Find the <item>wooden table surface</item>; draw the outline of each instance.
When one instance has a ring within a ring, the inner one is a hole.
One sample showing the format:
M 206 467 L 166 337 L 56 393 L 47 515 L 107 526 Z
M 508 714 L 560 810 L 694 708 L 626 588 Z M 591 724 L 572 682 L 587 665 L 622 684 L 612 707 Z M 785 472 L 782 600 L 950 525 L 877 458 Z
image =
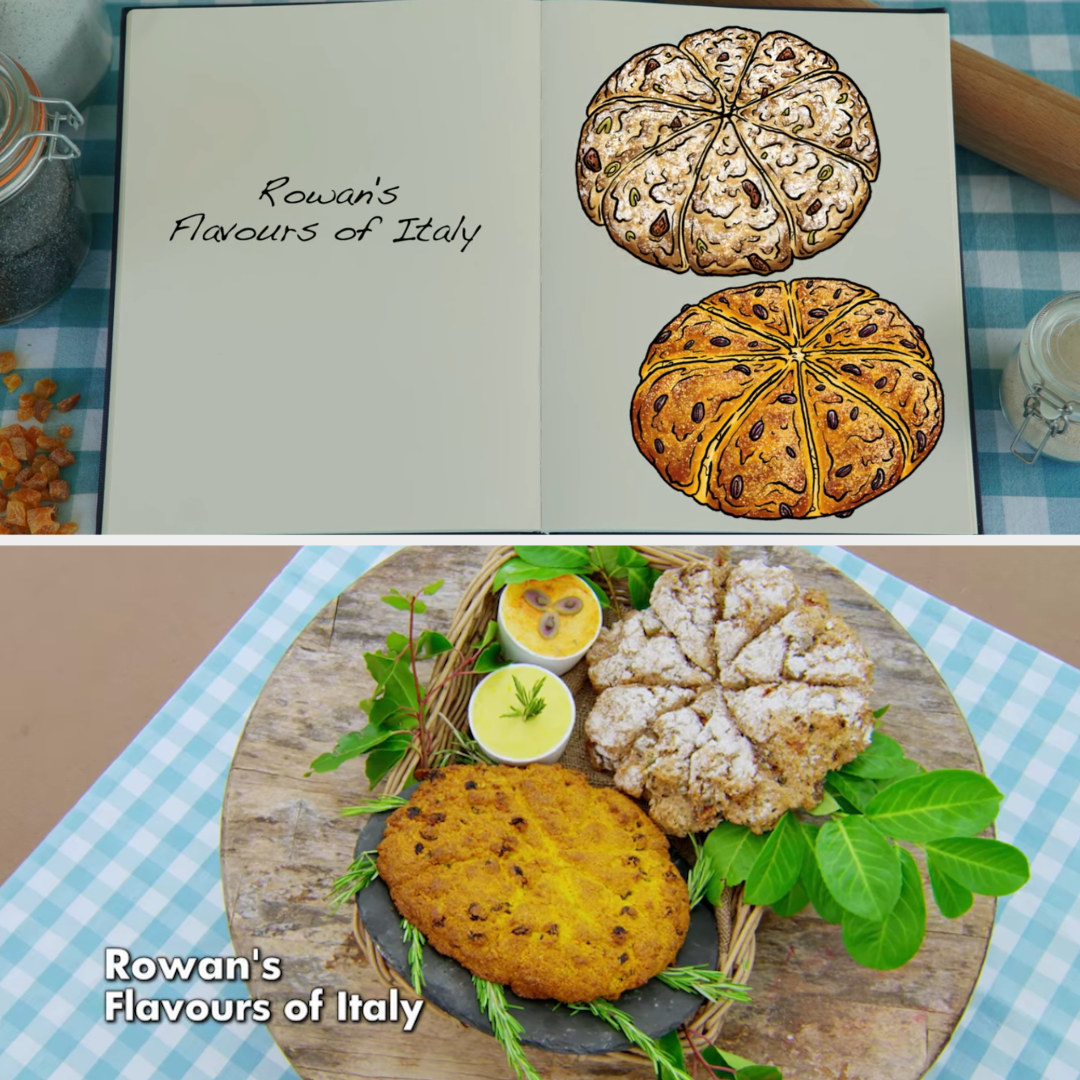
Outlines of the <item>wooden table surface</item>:
M 358 802 L 367 787 L 359 761 L 333 773 L 303 778 L 309 762 L 362 720 L 355 703 L 372 689 L 361 655 L 397 627 L 394 612 L 378 600 L 390 586 L 409 592 L 439 577 L 448 583 L 433 600 L 425 625 L 445 629 L 463 588 L 480 565 L 486 548 L 410 548 L 373 569 L 322 611 L 282 659 L 253 710 L 233 762 L 224 804 L 221 848 L 226 909 L 237 954 L 250 954 L 254 947 L 284 958 L 283 979 L 251 984 L 252 994 L 275 1002 L 270 1030 L 290 1062 L 304 1080 L 345 1080 L 349 1078 L 507 1078 L 511 1073 L 496 1042 L 427 1005 L 414 1031 L 403 1035 L 399 1024 L 287 1023 L 280 1019 L 282 1002 L 323 986 L 329 999 L 340 989 L 385 998 L 386 989 L 360 959 L 347 911 L 332 912 L 323 897 L 351 859 L 358 823 L 338 817 L 339 808 Z M 788 920 L 767 915 L 758 934 L 758 956 L 751 982 L 755 1004 L 730 1011 L 723 1032 L 724 1043 L 742 1056 L 782 1066 L 786 1080 L 915 1080 L 927 1069 L 949 1036 L 969 997 L 984 956 L 993 914 L 992 901 L 980 897 L 967 917 L 949 923 L 931 907 L 927 938 L 920 956 L 898 972 L 880 973 L 858 967 L 843 951 L 838 928 L 826 925 L 811 912 Z M 736 549 L 733 557 L 761 556 L 791 566 L 806 586 L 826 589 L 835 608 L 859 631 L 875 662 L 876 702 L 893 706 L 882 726 L 928 767 L 978 767 L 977 751 L 953 699 L 925 655 L 877 602 L 824 563 L 800 549 Z M 529 1057 L 544 1077 L 652 1076 L 647 1066 L 629 1070 L 613 1059 L 533 1051 Z

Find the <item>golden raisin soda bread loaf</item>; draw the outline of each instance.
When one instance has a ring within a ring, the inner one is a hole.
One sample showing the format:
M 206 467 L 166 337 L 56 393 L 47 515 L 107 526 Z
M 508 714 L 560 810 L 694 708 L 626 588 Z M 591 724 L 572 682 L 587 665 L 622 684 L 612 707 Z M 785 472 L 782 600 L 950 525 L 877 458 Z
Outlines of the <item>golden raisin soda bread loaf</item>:
M 652 617 L 651 643 L 666 642 L 669 651 L 682 653 L 695 678 L 680 683 L 670 680 L 671 664 L 662 664 L 663 682 L 648 658 L 662 655 L 655 649 L 636 664 L 613 664 L 613 657 L 635 653 L 634 615 L 606 631 L 603 646 L 587 656 L 591 679 L 599 695 L 584 728 L 593 766 L 613 772 L 617 788 L 648 803 L 650 817 L 667 832 L 676 835 L 705 831 L 725 819 L 760 832 L 772 828 L 788 809 L 813 807 L 820 801 L 825 774 L 857 756 L 868 744 L 872 728 L 872 662 L 854 631 L 832 611 L 822 593 L 802 590 L 788 568 L 749 562 L 725 568 L 703 563 L 666 571 L 654 585 L 651 610 L 636 614 Z M 694 651 L 701 666 L 691 663 L 684 651 Z M 702 648 L 702 628 L 711 629 Z
M 519 996 L 573 1002 L 617 997 L 624 991 L 640 985 L 672 963 L 688 931 L 690 914 L 686 884 L 670 859 L 666 838 L 635 803 L 611 788 L 592 788 L 580 773 L 550 764 L 521 767 L 462 765 L 439 770 L 418 786 L 408 805 L 392 813 L 378 851 L 378 868 L 400 913 L 426 935 L 430 944 L 481 978 L 509 986 Z
M 685 308 L 655 337 L 648 350 L 631 407 L 631 427 L 638 448 L 670 486 L 709 507 L 734 516 L 768 519 L 846 516 L 861 505 L 888 492 L 920 466 L 936 445 L 944 423 L 944 397 L 923 332 L 895 304 L 863 286 L 842 280 L 811 278 L 726 289 Z
M 865 209 L 880 164 L 879 147 L 869 107 L 856 83 L 838 71 L 836 61 L 827 53 L 785 30 L 761 34 L 739 26 L 688 34 L 679 44 L 655 45 L 633 56 L 608 78 L 588 106 L 576 158 L 577 185 L 583 209 L 594 223 L 605 226 L 613 241 L 640 259 L 673 271 L 706 274 L 771 273 L 828 248 L 840 240 Z

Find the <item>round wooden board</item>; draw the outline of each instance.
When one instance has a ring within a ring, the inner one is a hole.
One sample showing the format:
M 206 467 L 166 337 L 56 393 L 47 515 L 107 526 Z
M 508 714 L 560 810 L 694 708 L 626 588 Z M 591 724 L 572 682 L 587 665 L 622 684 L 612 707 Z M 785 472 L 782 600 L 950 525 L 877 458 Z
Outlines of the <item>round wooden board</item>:
M 389 991 L 363 960 L 351 933 L 351 909 L 332 912 L 324 896 L 352 858 L 358 822 L 338 816 L 341 808 L 358 802 L 368 789 L 359 760 L 333 773 L 303 777 L 312 759 L 363 721 L 356 704 L 372 690 L 362 653 L 380 647 L 399 619 L 379 598 L 393 587 L 407 593 L 441 577 L 447 584 L 431 601 L 423 626 L 445 630 L 462 592 L 485 558 L 486 547 L 407 548 L 371 570 L 316 616 L 278 664 L 251 712 L 231 767 L 223 806 L 221 849 L 225 906 L 236 954 L 282 957 L 282 979 L 250 983 L 251 995 L 273 1002 L 269 1029 L 294 1069 L 306 1080 L 350 1080 L 356 1078 L 507 1080 L 512 1076 L 498 1043 L 426 1004 L 414 1031 L 404 1034 L 400 1022 L 337 1022 L 332 1010 L 337 990 L 384 999 Z M 927 938 L 918 957 L 897 972 L 880 973 L 861 968 L 845 955 L 838 927 L 826 925 L 813 912 L 784 920 L 767 913 L 758 933 L 757 957 L 751 981 L 755 1004 L 730 1011 L 722 1033 L 725 1046 L 748 1059 L 781 1067 L 786 1080 L 915 1080 L 927 1070 L 949 1037 L 968 1001 L 983 960 L 993 919 L 993 901 L 978 897 L 972 910 L 958 921 L 943 920 L 930 903 Z M 921 649 L 878 603 L 829 565 L 799 548 L 736 548 L 733 559 L 756 557 L 791 566 L 804 586 L 824 589 L 836 611 L 858 630 L 875 663 L 875 703 L 892 705 L 881 726 L 927 767 L 982 768 L 968 727 L 949 691 Z M 620 1059 L 529 1050 L 530 1061 L 549 1080 L 604 1076 L 653 1077 L 648 1064 L 628 1068 Z M 289 1023 L 281 1015 L 288 998 L 308 997 L 313 987 L 325 987 L 328 1006 L 322 1023 Z

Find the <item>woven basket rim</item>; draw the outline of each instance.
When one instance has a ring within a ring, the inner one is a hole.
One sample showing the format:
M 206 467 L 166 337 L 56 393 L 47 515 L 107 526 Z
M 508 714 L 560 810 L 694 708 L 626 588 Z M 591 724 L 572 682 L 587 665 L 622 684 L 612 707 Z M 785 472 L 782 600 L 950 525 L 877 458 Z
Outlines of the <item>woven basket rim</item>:
M 491 586 L 497 569 L 514 555 L 514 547 L 494 547 L 464 591 L 445 634 L 457 650 L 478 638 L 494 615 L 495 601 Z M 742 887 L 725 890 L 718 903 L 727 903 L 732 931 L 726 948 L 721 947 L 716 967 L 723 975 L 745 983 L 753 967 L 756 949 L 756 931 L 765 909 L 744 902 Z M 467 705 L 472 686 L 469 677 L 453 679 L 431 697 L 428 721 L 434 750 L 449 747 L 452 737 L 445 720 L 463 732 L 467 727 Z M 353 906 L 353 933 L 362 954 L 383 982 L 415 997 L 412 986 L 386 962 L 360 920 L 358 906 Z M 713 1041 L 718 1037 L 724 1017 L 734 1002 L 706 1003 L 684 1027 L 692 1030 L 694 1036 Z M 664 570 L 701 561 L 702 555 L 677 548 L 634 546 L 657 569 Z M 380 787 L 385 794 L 398 794 L 404 787 L 418 760 L 414 749 L 385 776 Z M 647 1060 L 643 1052 L 633 1049 L 596 1055 L 606 1061 L 636 1063 Z M 428 685 L 433 685 L 445 674 L 454 652 L 437 657 Z M 631 609 L 625 587 L 619 582 L 619 591 L 615 599 L 618 610 Z

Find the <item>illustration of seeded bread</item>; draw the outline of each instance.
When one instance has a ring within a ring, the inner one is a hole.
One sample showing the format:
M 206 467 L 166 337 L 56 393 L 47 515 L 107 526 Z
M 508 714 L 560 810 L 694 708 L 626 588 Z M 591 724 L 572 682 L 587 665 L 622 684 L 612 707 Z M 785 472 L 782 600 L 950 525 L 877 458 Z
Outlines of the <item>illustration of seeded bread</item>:
M 706 274 L 771 273 L 838 243 L 866 208 L 881 159 L 869 105 L 854 82 L 838 70 L 834 58 L 804 40 L 781 30 L 763 35 L 737 26 L 688 34 L 679 45 L 663 44 L 639 52 L 609 77 L 591 101 L 580 136 L 576 164 L 578 192 L 584 210 L 596 225 L 605 225 L 612 239 L 638 258 L 673 271 Z
M 923 332 L 896 305 L 863 286 L 836 279 L 800 279 L 724 290 L 685 308 L 659 333 L 648 349 L 631 407 L 631 426 L 638 448 L 670 486 L 708 506 L 734 516 L 768 519 L 843 516 L 892 489 L 926 459 L 940 436 L 944 415 L 943 394 Z

